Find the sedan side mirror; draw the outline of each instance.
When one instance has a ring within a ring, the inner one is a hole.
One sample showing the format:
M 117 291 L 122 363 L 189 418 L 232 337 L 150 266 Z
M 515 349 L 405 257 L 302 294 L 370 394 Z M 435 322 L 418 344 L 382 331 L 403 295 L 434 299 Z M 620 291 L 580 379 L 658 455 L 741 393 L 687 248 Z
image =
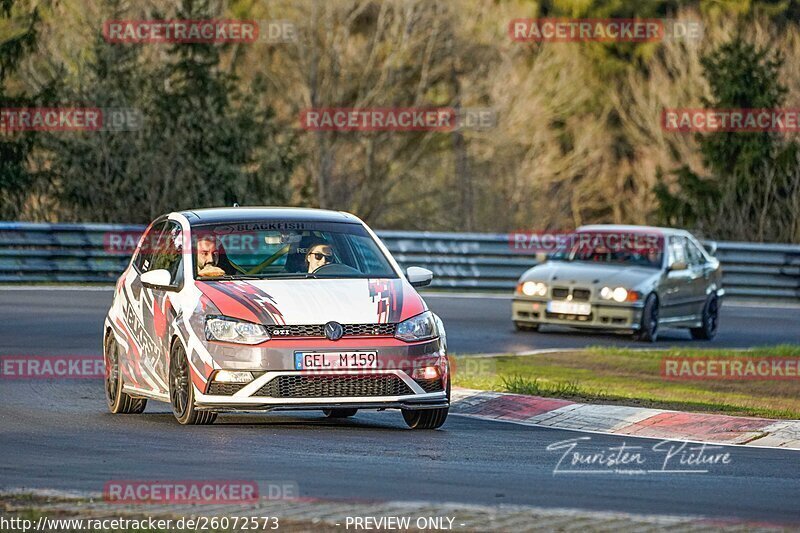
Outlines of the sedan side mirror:
M 429 285 L 433 278 L 433 272 L 424 268 L 412 266 L 406 270 L 406 276 L 410 284 L 414 287 L 423 287 Z
M 668 269 L 668 271 L 683 271 L 687 270 L 688 266 L 686 262 L 680 261 L 675 261 Z
M 169 271 L 165 269 L 156 269 L 143 273 L 140 278 L 143 286 L 153 289 L 168 290 L 173 290 L 176 288 L 171 285 L 171 275 Z

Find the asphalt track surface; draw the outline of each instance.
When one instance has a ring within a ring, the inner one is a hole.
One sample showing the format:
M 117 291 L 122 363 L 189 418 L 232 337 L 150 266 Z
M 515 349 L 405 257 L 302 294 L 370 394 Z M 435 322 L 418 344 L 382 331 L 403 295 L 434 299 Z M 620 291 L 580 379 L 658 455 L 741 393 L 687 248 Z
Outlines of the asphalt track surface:
M 541 332 L 515 332 L 511 322 L 511 301 L 508 297 L 451 295 L 440 293 L 426 293 L 424 297 L 430 308 L 443 319 L 447 331 L 449 352 L 457 354 L 496 353 L 513 353 L 541 349 L 582 348 L 588 346 L 615 346 L 639 348 L 667 348 L 673 346 L 705 348 L 743 348 L 800 342 L 800 307 L 760 306 L 756 307 L 725 303 L 722 308 L 718 336 L 712 341 L 693 341 L 686 329 L 662 329 L 656 344 L 643 344 L 624 334 L 591 332 L 559 327 L 547 327 Z M 112 290 L 49 290 L 45 289 L 17 290 L 0 287 L 0 350 L 6 354 L 17 354 L 36 349 L 38 355 L 76 353 L 100 354 L 101 324 L 111 302 Z
M 651 449 L 657 441 L 524 426 L 452 416 L 440 431 L 408 431 L 398 412 L 363 412 L 351 420 L 329 421 L 319 413 L 222 416 L 213 427 L 179 427 L 165 404 L 151 402 L 143 415 L 116 416 L 107 413 L 100 380 L 0 380 L 0 486 L 99 491 L 110 480 L 231 479 L 297 483 L 301 496 L 328 499 L 389 500 L 528 505 L 648 514 L 676 514 L 800 524 L 800 451 L 727 446 L 713 451 L 730 453 L 728 464 L 705 465 L 706 473 L 601 473 L 553 474 L 562 452 L 546 449 L 557 442 L 578 437 L 590 437 L 579 445 L 582 453 L 605 452 L 616 445 L 639 446 L 649 466 L 660 467 L 664 454 Z M 77 291 L 0 291 L 0 355 L 100 354 L 100 321 L 112 293 Z M 508 300 L 441 298 L 428 298 L 429 305 L 444 317 L 452 349 L 466 352 L 471 340 L 483 338 L 474 323 L 487 322 L 490 338 L 473 351 L 504 351 L 518 345 L 528 349 L 571 339 L 579 345 L 618 342 L 616 337 L 536 334 L 520 341 L 507 325 Z M 797 311 L 727 308 L 719 346 L 753 335 L 753 345 L 797 341 Z M 669 467 L 687 468 L 676 455 Z

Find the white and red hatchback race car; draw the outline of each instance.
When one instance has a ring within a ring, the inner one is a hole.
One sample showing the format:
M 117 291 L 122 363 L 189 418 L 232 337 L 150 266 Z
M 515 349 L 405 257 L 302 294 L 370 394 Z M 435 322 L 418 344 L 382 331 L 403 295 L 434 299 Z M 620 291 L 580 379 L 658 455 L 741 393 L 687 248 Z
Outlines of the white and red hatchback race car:
M 443 323 L 429 309 L 414 288 L 430 284 L 432 272 L 412 266 L 404 273 L 380 240 L 361 220 L 351 214 L 311 209 L 241 207 L 176 212 L 157 218 L 146 230 L 116 286 L 113 302 L 103 325 L 107 404 L 112 413 L 142 413 L 148 399 L 169 402 L 178 421 L 183 424 L 210 424 L 220 412 L 321 409 L 328 417 L 348 417 L 363 409 L 401 409 L 406 422 L 411 428 L 429 429 L 441 427 L 447 417 L 450 393 L 450 376 Z

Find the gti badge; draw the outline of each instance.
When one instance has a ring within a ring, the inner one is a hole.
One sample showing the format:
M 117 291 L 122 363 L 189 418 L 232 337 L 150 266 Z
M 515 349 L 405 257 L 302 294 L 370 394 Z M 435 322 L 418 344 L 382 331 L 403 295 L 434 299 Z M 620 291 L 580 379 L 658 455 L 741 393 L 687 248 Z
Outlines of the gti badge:
M 326 323 L 324 327 L 325 334 L 328 339 L 333 341 L 338 340 L 343 336 L 344 332 L 342 325 L 335 321 L 331 321 Z

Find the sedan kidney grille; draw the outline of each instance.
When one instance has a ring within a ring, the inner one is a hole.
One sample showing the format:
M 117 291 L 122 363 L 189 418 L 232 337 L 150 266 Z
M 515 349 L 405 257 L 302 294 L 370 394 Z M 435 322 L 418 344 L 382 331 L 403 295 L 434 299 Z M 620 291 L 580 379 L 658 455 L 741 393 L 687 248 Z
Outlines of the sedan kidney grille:
M 573 300 L 584 301 L 588 301 L 590 298 L 591 291 L 587 289 L 574 288 L 572 293 L 573 297 Z
M 554 287 L 552 290 L 552 295 L 553 299 L 566 299 L 569 293 L 569 289 L 568 288 L 558 287 Z
M 579 288 L 554 287 L 551 292 L 553 299 L 567 299 L 571 293 L 573 300 L 580 301 L 589 301 L 591 292 L 589 289 Z

